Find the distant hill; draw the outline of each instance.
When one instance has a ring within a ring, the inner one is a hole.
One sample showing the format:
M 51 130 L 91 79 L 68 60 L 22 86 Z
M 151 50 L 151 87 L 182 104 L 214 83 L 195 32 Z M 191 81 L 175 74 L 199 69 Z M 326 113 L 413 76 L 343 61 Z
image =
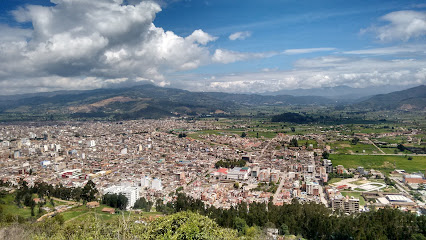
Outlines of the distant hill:
M 361 108 L 368 110 L 404 110 L 408 111 L 413 110 L 426 110 L 426 88 L 425 84 L 420 86 L 400 91 L 384 94 L 377 95 L 370 98 L 359 103 L 354 105 L 354 107 Z
M 359 99 L 370 97 L 379 94 L 385 94 L 400 90 L 401 90 L 401 86 L 384 85 L 386 86 L 375 87 L 359 88 L 354 88 L 347 86 L 326 87 L 320 88 L 305 89 L 281 90 L 273 92 L 268 92 L 261 94 L 264 95 L 272 96 L 281 95 L 304 96 L 314 96 L 325 97 L 331 99 L 339 100 L 345 102 L 353 102 Z M 412 86 L 408 86 L 405 88 L 414 87 Z
M 6 121 L 11 120 L 57 120 L 54 116 L 59 116 L 65 119 L 69 118 L 80 119 L 113 119 L 118 120 L 144 118 L 158 118 L 171 116 L 211 114 L 209 113 L 226 114 L 231 113 L 240 108 L 244 107 L 266 105 L 300 105 L 323 104 L 333 104 L 335 101 L 322 97 L 267 96 L 243 94 L 214 93 L 194 92 L 178 89 L 166 88 L 147 84 L 127 88 L 105 89 L 99 89 L 83 91 L 61 91 L 48 93 L 26 94 L 0 97 L 0 120 Z
M 315 96 L 295 96 L 287 95 L 267 96 L 256 94 L 235 94 L 216 92 L 212 92 L 208 93 L 205 93 L 209 96 L 238 104 L 253 105 L 259 106 L 260 105 L 313 105 L 311 104 L 322 105 L 333 104 L 336 102 L 328 98 Z

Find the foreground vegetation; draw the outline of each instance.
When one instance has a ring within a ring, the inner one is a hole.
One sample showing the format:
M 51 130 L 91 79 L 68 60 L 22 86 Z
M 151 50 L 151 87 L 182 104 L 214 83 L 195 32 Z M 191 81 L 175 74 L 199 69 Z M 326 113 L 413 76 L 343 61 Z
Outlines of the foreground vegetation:
M 0 218 L 3 222 L 3 226 L 0 230 L 0 238 L 5 239 L 266 239 L 266 228 L 278 228 L 281 235 L 298 235 L 310 239 L 425 239 L 426 229 L 426 216 L 419 216 L 394 209 L 383 209 L 366 213 L 355 214 L 350 216 L 332 212 L 325 206 L 313 203 L 301 204 L 295 201 L 291 204 L 282 206 L 275 206 L 271 204 L 253 203 L 248 206 L 244 203 L 228 210 L 205 206 L 200 200 L 195 200 L 182 194 L 178 194 L 176 201 L 158 207 L 170 215 L 154 218 L 142 215 L 122 213 L 116 217 L 106 220 L 95 214 L 87 214 L 72 221 L 66 221 L 63 215 L 59 214 L 42 222 L 25 222 L 21 223 L 13 222 L 5 223 L 3 217 Z

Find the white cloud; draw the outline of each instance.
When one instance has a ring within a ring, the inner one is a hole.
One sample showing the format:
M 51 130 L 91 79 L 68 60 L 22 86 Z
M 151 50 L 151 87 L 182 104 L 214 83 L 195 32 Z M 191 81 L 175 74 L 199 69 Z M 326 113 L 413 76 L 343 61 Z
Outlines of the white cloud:
M 283 54 L 303 54 L 317 52 L 332 51 L 336 49 L 334 48 L 306 48 L 302 49 L 288 49 L 284 51 L 283 50 Z
M 16 28 L 12 28 L 6 25 L 2 24 L 0 24 L 0 42 L 13 42 L 26 41 L 26 39 L 30 38 L 32 34 L 32 30 L 26 29 Z
M 262 58 L 271 57 L 277 54 L 278 53 L 273 52 L 267 53 L 251 53 L 239 52 L 231 51 L 223 49 L 216 49 L 214 54 L 212 58 L 212 61 L 218 63 L 224 63 L 224 64 L 247 60 L 251 59 Z
M 4 94 L 23 92 L 29 92 L 50 89 L 83 89 L 105 87 L 114 84 L 124 84 L 138 81 L 142 79 L 163 86 L 171 84 L 167 77 L 177 72 L 189 70 L 213 63 L 227 63 L 271 56 L 271 53 L 243 53 L 220 49 L 212 52 L 208 44 L 218 38 L 199 29 L 184 38 L 171 31 L 167 31 L 153 24 L 156 14 L 161 11 L 160 5 L 152 1 L 137 0 L 124 2 L 123 0 L 51 0 L 55 5 L 51 7 L 26 5 L 12 12 L 16 21 L 22 23 L 31 23 L 34 29 L 23 29 L 0 25 L 0 31 L 7 34 L 0 34 L 0 84 Z M 243 38 L 248 36 L 249 32 L 242 32 L 239 37 Z
M 213 41 L 214 41 L 218 38 L 212 36 L 207 33 L 203 32 L 200 28 L 199 30 L 195 30 L 190 36 L 186 37 L 186 41 L 187 40 L 194 42 L 198 42 L 199 44 L 206 45 L 208 42 Z
M 375 48 L 359 50 L 345 51 L 344 54 L 366 55 L 386 55 L 407 54 L 426 54 L 426 45 L 408 45 L 404 46 L 396 46 L 380 48 Z
M 230 35 L 229 38 L 229 39 L 233 41 L 236 40 L 243 40 L 251 36 L 252 34 L 252 33 L 248 31 L 245 31 L 241 32 L 236 32 Z
M 381 20 L 389 23 L 382 26 L 374 26 L 367 29 L 362 29 L 361 32 L 362 33 L 371 31 L 375 33 L 377 38 L 381 41 L 407 41 L 414 38 L 418 38 L 426 35 L 426 12 L 414 11 L 395 11 L 397 12 L 392 12 L 381 17 Z
M 368 58 L 340 57 L 329 56 L 309 59 L 301 59 L 295 63 L 295 68 L 290 70 L 285 70 L 248 72 L 220 75 L 216 74 L 214 79 L 207 79 L 203 82 L 197 81 L 203 77 L 199 75 L 175 77 L 178 79 L 175 86 L 185 86 L 186 89 L 196 91 L 218 91 L 248 93 L 246 92 L 257 93 L 287 89 L 329 87 L 344 85 L 355 87 L 379 87 L 383 85 L 415 85 L 426 84 L 426 60 L 408 59 L 403 59 L 383 60 Z
M 211 55 L 209 49 L 205 45 L 218 39 L 199 29 L 186 37 L 179 36 L 174 33 L 155 26 L 153 22 L 156 15 L 161 9 L 159 5 L 150 1 L 134 1 L 134 5 L 126 5 L 120 0 L 51 0 L 57 5 L 50 7 L 27 5 L 12 12 L 17 21 L 22 23 L 31 22 L 34 29 L 21 29 L 0 25 L 0 31 L 7 34 L 0 34 L 0 79 L 1 84 L 12 83 L 10 92 L 16 92 L 12 86 L 20 86 L 22 92 L 49 88 L 45 79 L 49 79 L 49 83 L 53 89 L 61 88 L 95 88 L 125 81 L 136 81 L 136 79 L 147 79 L 161 85 L 167 85 L 164 75 L 176 71 L 193 69 L 211 62 Z M 9 93 L 6 87 L 2 93 Z M 37 88 L 38 84 L 43 87 Z M 69 84 L 74 82 L 79 84 Z

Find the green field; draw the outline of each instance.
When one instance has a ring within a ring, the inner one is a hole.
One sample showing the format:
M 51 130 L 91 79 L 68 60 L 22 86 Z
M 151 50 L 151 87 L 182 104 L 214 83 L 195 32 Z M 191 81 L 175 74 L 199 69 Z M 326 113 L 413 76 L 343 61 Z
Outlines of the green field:
M 342 154 L 363 153 L 368 154 L 380 153 L 380 151 L 375 147 L 371 144 L 367 144 L 359 143 L 355 145 L 352 144 L 348 141 L 337 141 L 335 142 L 330 144 L 331 148 L 337 153 Z
M 371 169 L 380 170 L 385 172 L 389 172 L 395 169 L 403 169 L 408 172 L 425 171 L 426 167 L 426 156 L 412 156 L 413 160 L 408 160 L 408 157 L 403 156 L 389 155 L 351 155 L 335 154 L 331 154 L 329 158 L 332 160 L 333 166 L 342 165 L 346 168 L 356 168 L 360 165 L 366 169 Z M 396 168 L 394 164 L 394 163 L 396 163 Z

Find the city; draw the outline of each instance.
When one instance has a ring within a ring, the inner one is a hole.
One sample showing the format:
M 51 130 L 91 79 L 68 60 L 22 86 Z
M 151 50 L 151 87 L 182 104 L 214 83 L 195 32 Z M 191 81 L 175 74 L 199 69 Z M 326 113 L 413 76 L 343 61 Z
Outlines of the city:
M 250 126 L 244 124 L 221 126 L 214 119 L 206 120 L 167 119 L 163 120 L 142 120 L 115 122 L 68 122 L 47 124 L 19 125 L 5 124 L 0 131 L 1 149 L 1 166 L 0 175 L 2 180 L 17 185 L 19 181 L 26 181 L 30 186 L 37 182 L 41 182 L 68 187 L 82 187 L 91 179 L 102 193 L 126 193 L 129 198 L 127 209 L 131 209 L 140 196 L 154 202 L 159 198 L 165 203 L 173 201 L 174 195 L 169 195 L 178 189 L 194 199 L 200 199 L 208 205 L 220 208 L 236 207 L 239 203 L 266 202 L 273 201 L 274 205 L 290 204 L 294 198 L 301 202 L 317 202 L 336 210 L 352 213 L 388 206 L 420 214 L 425 211 L 424 171 L 411 174 L 403 169 L 395 169 L 390 174 L 361 166 L 350 168 L 335 164 L 325 157 L 337 149 L 330 148 L 330 143 L 334 142 L 333 135 L 345 139 L 353 138 L 331 128 L 318 134 L 295 135 L 279 133 L 273 138 L 244 137 L 225 131 L 235 129 L 244 129 L 250 131 Z M 406 137 L 411 141 L 420 143 L 422 139 L 416 139 L 419 130 L 411 129 L 411 131 L 396 131 L 391 134 L 380 134 Z M 368 141 L 372 137 L 384 137 L 376 134 L 360 134 L 360 142 Z M 418 189 L 421 197 L 417 200 L 412 196 L 409 189 Z M 385 180 L 391 178 L 396 184 L 389 185 Z M 193 134 L 214 131 L 220 134 Z M 376 146 L 375 154 L 383 150 Z M 304 140 L 305 144 L 296 144 Z M 230 163 L 230 168 L 223 164 Z

